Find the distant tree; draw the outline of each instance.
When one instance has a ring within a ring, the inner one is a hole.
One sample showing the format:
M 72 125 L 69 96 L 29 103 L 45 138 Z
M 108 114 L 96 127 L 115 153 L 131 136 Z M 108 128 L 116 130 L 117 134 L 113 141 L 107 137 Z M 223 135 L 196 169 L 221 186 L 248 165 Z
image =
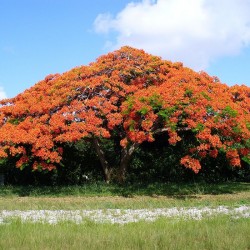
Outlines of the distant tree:
M 216 158 L 220 150 L 224 152 L 232 166 L 241 166 L 241 160 L 250 161 L 250 87 L 240 86 L 229 87 L 221 82 L 215 77 L 211 77 L 204 72 L 197 73 L 179 63 L 172 63 L 130 47 L 124 47 L 119 50 L 100 57 L 88 66 L 81 66 L 73 69 L 61 75 L 57 74 L 48 76 L 29 89 L 14 98 L 1 101 L 0 114 L 0 158 L 6 158 L 11 157 L 16 159 L 16 166 L 22 168 L 28 165 L 32 165 L 34 170 L 52 170 L 61 163 L 63 151 L 63 144 L 83 140 L 91 142 L 101 163 L 106 182 L 110 181 L 113 175 L 122 183 L 125 179 L 128 165 L 135 150 L 145 141 L 152 142 L 156 134 L 167 132 L 169 144 L 175 145 L 184 138 L 188 133 L 193 142 L 184 150 L 185 154 L 180 159 L 180 163 L 196 172 L 201 169 L 200 160 L 207 156 Z M 111 142 L 119 160 L 109 161 L 104 149 L 107 141 Z

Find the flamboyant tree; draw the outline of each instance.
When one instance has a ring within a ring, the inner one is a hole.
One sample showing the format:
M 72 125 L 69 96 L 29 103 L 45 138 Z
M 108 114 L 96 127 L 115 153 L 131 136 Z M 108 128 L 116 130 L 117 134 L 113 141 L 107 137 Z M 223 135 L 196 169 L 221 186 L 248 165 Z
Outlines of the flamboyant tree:
M 133 142 L 140 143 L 154 140 L 154 134 L 166 131 L 169 137 L 168 141 L 170 145 L 175 145 L 184 138 L 187 133 L 193 135 L 193 140 L 185 149 L 186 153 L 180 160 L 181 164 L 197 173 L 201 168 L 200 160 L 208 156 L 216 158 L 220 152 L 225 153 L 230 165 L 241 167 L 241 159 L 249 163 L 250 157 L 250 105 L 250 88 L 244 86 L 240 86 L 229 87 L 218 82 L 216 78 L 209 77 L 205 72 L 197 74 L 186 68 L 178 69 L 180 74 L 177 73 L 167 81 L 160 86 L 154 86 L 150 87 L 146 90 L 139 90 L 134 95 L 129 97 L 122 105 L 122 111 L 124 115 L 124 128 L 128 130 L 129 135 L 120 142 L 125 146 L 129 143 Z
M 165 132 L 168 136 L 166 138 L 172 146 L 183 139 L 186 133 L 191 133 L 194 139 L 180 160 L 181 164 L 198 172 L 201 167 L 200 160 L 207 155 L 216 158 L 219 152 L 224 152 L 232 166 L 240 166 L 241 160 L 250 161 L 250 88 L 243 86 L 229 87 L 223 84 L 215 77 L 211 77 L 203 72 L 198 73 L 177 63 L 172 63 L 148 54 L 143 51 L 128 47 L 124 47 L 119 50 L 100 57 L 92 64 L 75 68 L 63 74 L 50 75 L 29 89 L 14 98 L 1 101 L 0 114 L 1 123 L 0 128 L 0 158 L 13 157 L 17 159 L 16 166 L 21 168 L 31 164 L 34 170 L 38 169 L 49 170 L 55 169 L 62 159 L 62 147 L 64 143 L 85 140 L 91 142 L 101 163 L 107 183 L 114 169 L 118 170 L 118 180 L 124 181 L 129 162 L 136 148 L 145 141 L 153 141 L 156 134 Z M 120 141 L 120 157 L 119 166 L 113 166 L 112 162 L 108 162 L 101 143 L 105 139 Z

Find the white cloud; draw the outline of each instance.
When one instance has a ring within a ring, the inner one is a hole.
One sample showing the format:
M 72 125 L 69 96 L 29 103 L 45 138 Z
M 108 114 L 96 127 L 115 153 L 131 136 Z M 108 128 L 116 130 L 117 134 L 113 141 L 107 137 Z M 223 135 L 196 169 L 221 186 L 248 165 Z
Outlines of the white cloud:
M 0 100 L 7 98 L 7 96 L 3 88 L 3 87 L 0 86 Z
M 129 3 L 123 10 L 113 17 L 109 13 L 97 15 L 94 25 L 96 32 L 115 35 L 115 40 L 106 41 L 108 45 L 112 42 L 112 49 L 118 48 L 124 45 L 128 45 L 143 49 L 151 53 L 162 56 L 165 59 L 184 62 L 184 64 L 197 70 L 204 69 L 215 59 L 227 55 L 236 55 L 245 47 L 250 45 L 250 0 L 160 0 L 156 1 L 150 0 L 142 0 L 142 1 Z

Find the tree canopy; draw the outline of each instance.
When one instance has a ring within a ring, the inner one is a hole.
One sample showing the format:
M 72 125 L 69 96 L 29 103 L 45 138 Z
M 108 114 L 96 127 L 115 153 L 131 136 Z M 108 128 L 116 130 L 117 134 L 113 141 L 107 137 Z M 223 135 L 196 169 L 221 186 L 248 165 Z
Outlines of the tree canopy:
M 31 164 L 34 170 L 52 170 L 59 166 L 62 159 L 63 149 L 63 144 L 83 140 L 91 142 L 102 165 L 106 180 L 108 182 L 113 168 L 112 163 L 108 162 L 102 147 L 102 139 L 119 141 L 120 159 L 118 169 L 120 181 L 124 180 L 128 165 L 134 151 L 141 143 L 154 141 L 156 134 L 164 133 L 170 145 L 177 145 L 188 134 L 191 138 L 190 143 L 186 144 L 185 153 L 179 160 L 182 165 L 197 172 L 202 168 L 200 161 L 205 157 L 216 158 L 219 153 L 224 153 L 232 166 L 241 166 L 242 161 L 250 162 L 250 88 L 244 85 L 240 86 L 236 85 L 231 87 L 221 83 L 217 77 L 212 77 L 204 72 L 196 72 L 184 66 L 180 63 L 173 63 L 131 47 L 122 47 L 121 49 L 100 57 L 96 61 L 87 66 L 80 66 L 62 74 L 50 75 L 14 98 L 2 100 L 0 108 L 0 158 L 16 158 L 16 167 L 21 168 Z

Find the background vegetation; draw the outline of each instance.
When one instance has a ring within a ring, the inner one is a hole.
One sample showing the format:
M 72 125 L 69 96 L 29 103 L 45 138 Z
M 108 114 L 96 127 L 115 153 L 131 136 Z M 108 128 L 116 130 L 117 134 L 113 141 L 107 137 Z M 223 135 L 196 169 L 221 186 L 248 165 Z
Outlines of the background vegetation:
M 181 165 L 179 161 L 180 156 L 185 145 L 180 145 L 188 142 L 182 141 L 176 146 L 169 145 L 166 134 L 163 135 L 157 136 L 155 142 L 150 143 L 146 142 L 141 145 L 135 152 L 131 161 L 127 174 L 127 178 L 124 184 L 139 185 L 154 183 L 166 183 L 173 182 L 177 183 L 184 182 L 199 182 L 216 183 L 224 181 L 231 181 L 250 182 L 250 165 L 243 162 L 240 168 L 230 166 L 225 154 L 221 153 L 216 159 L 209 157 L 202 159 L 203 168 L 197 174 Z M 103 182 L 104 178 L 103 171 L 99 160 L 91 144 L 83 141 L 65 144 L 62 164 L 58 169 L 51 171 L 34 171 L 28 166 L 22 170 L 16 167 L 13 159 L 1 160 L 0 167 L 5 176 L 5 185 L 45 185 L 49 186 L 68 185 L 80 185 L 99 182 Z M 103 142 L 105 152 L 109 161 L 114 163 L 119 161 L 119 157 L 114 144 L 107 140 Z

